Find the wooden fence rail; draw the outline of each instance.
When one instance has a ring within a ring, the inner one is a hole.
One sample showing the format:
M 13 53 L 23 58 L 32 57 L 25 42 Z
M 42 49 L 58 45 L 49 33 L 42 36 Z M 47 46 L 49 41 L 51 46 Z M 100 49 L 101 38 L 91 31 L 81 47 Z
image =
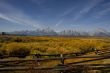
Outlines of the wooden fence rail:
M 72 56 L 74 55 L 70 56 L 66 56 L 68 55 L 72 55 L 70 54 L 57 54 L 49 55 L 45 54 L 47 55 L 42 54 L 44 55 L 38 54 L 33 55 L 36 57 L 33 59 L 28 60 L 26 59 L 12 60 L 8 60 L 0 59 L 0 65 L 4 65 L 0 67 L 0 71 L 13 71 L 22 70 L 20 71 L 25 70 L 30 70 L 28 69 L 33 70 L 50 70 L 59 71 L 63 73 L 63 71 L 73 69 L 74 71 L 74 67 L 78 67 L 81 66 L 80 69 L 84 67 L 90 67 L 90 69 L 95 70 L 101 70 L 103 67 L 104 71 L 106 69 L 108 69 L 109 72 L 110 68 L 110 64 L 85 64 L 85 63 L 93 61 L 101 60 L 106 59 L 110 59 L 110 56 L 109 55 L 101 56 Z M 46 62 L 44 61 L 51 61 L 52 60 L 59 60 L 61 63 L 56 66 L 50 67 L 51 68 L 37 67 L 28 67 L 21 65 L 16 65 L 23 62 L 35 61 L 38 62 L 42 61 Z M 78 59 L 83 58 L 89 58 L 89 60 L 85 60 L 77 62 L 69 63 L 65 63 L 65 60 L 72 59 L 76 59 L 80 58 Z M 49 56 L 49 58 L 39 58 L 38 55 L 41 56 Z M 14 66 L 12 63 L 12 65 L 10 64 L 6 64 L 10 62 L 14 63 L 14 62 L 18 62 L 19 63 L 15 63 Z M 55 57 L 50 57 L 50 56 L 54 56 Z
M 64 67 L 65 68 L 57 67 L 59 68 L 55 67 L 49 67 L 51 68 L 47 67 L 42 68 L 44 67 L 39 68 L 41 67 L 7 67 L 5 68 L 0 68 L 0 71 L 16 71 L 21 70 L 19 71 L 24 70 L 51 70 L 55 71 L 58 70 L 56 71 L 65 70 L 73 69 L 74 71 L 74 67 L 72 68 L 70 68 L 66 67 L 68 68 Z M 90 66 L 92 65 L 88 65 L 84 64 L 86 65 L 74 65 L 77 66 L 75 67 L 80 66 L 80 70 L 82 66 L 82 68 L 86 67 L 84 68 L 89 67 L 90 67 L 91 70 L 95 70 L 108 69 L 110 70 L 110 66 L 92 66 L 94 65 Z
M 55 57 L 45 58 L 41 58 L 29 59 L 31 60 L 24 59 L 12 60 L 6 60 L 2 59 L 1 58 L 0 63 L 12 62 L 19 61 L 23 62 L 21 61 L 40 61 L 53 60 L 57 60 L 66 59 L 70 59 L 83 58 L 98 58 L 105 59 L 109 59 L 110 57 L 109 55 L 105 56 L 77 56 L 73 57 L 75 56 L 71 57 L 73 56 L 69 57 Z

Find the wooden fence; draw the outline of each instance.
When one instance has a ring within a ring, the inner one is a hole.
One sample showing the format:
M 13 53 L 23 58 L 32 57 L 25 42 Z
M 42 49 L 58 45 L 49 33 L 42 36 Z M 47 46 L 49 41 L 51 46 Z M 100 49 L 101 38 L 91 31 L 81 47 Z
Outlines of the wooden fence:
M 67 71 L 71 71 L 69 70 L 75 71 L 75 67 L 78 67 L 78 69 L 80 68 L 81 70 L 85 68 L 86 69 L 88 68 L 92 70 L 104 70 L 102 71 L 106 70 L 106 72 L 110 72 L 110 63 L 108 64 L 87 64 L 87 62 L 98 61 L 98 60 L 109 59 L 110 57 L 110 55 L 100 56 L 101 55 L 97 56 L 76 56 L 77 53 L 72 53 L 68 54 L 33 54 L 34 58 L 34 59 L 27 60 L 27 59 L 10 60 L 8 60 L 0 59 L 0 71 L 14 71 L 21 70 L 19 71 L 26 70 L 30 70 L 28 69 L 33 70 L 48 70 L 59 71 L 61 73 L 65 73 Z M 41 67 L 35 66 L 37 67 L 33 66 L 35 67 L 29 67 L 25 65 L 20 65 L 20 63 L 27 62 L 36 62 L 40 63 L 39 62 L 51 61 L 53 60 L 57 60 L 61 62 L 57 65 L 52 67 Z M 80 59 L 85 59 L 87 58 L 88 60 L 79 61 L 70 63 L 65 63 L 65 60 L 71 59 L 75 60 Z M 48 56 L 48 58 L 44 58 L 44 56 Z

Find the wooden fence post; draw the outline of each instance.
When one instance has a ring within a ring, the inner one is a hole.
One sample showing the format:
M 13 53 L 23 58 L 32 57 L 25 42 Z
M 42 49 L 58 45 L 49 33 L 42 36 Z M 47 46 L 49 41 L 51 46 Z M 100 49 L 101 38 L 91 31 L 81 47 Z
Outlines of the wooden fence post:
M 60 54 L 61 60 L 61 64 L 64 65 L 64 61 L 63 54 Z
M 38 58 L 41 58 L 41 55 L 39 54 L 34 55 Z M 37 64 L 40 65 L 40 63 L 41 62 L 37 61 Z
M 61 60 L 61 64 L 64 65 L 64 61 L 63 54 L 60 54 Z M 64 73 L 65 72 L 61 70 L 60 73 Z

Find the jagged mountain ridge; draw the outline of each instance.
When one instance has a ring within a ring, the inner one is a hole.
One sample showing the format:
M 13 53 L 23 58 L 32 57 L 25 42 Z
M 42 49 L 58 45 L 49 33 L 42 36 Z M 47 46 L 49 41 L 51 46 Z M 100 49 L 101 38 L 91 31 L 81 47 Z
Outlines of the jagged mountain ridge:
M 24 35 L 29 36 L 27 35 L 38 36 L 110 36 L 110 32 L 109 32 L 104 29 L 98 29 L 92 32 L 81 31 L 71 30 L 65 30 L 58 32 L 54 31 L 53 29 L 47 28 L 45 29 L 40 29 L 34 30 L 28 31 L 30 30 L 18 31 L 10 32 L 10 34 L 20 35 Z

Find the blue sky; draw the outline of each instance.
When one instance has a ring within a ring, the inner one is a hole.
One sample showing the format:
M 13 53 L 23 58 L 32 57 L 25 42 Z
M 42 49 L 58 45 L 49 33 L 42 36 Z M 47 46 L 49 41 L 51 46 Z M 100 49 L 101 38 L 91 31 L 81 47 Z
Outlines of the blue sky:
M 89 31 L 94 30 L 100 28 L 105 29 L 109 31 L 110 27 L 110 0 L 0 0 L 0 31 L 10 31 L 27 30 L 35 30 L 39 28 L 41 29 L 49 27 L 57 31 L 60 31 L 66 29 L 80 30 Z

